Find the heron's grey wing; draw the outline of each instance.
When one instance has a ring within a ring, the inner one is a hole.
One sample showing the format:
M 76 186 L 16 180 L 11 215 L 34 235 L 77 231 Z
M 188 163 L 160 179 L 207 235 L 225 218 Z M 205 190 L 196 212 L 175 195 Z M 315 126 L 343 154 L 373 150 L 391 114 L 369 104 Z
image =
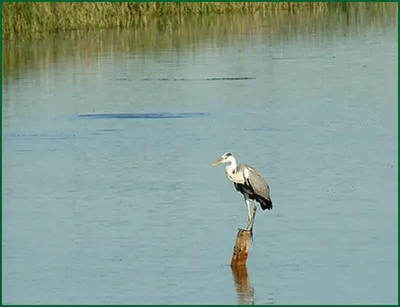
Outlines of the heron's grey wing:
M 270 195 L 269 186 L 265 178 L 253 167 L 249 165 L 245 164 L 244 164 L 240 166 L 243 168 L 243 173 L 245 178 L 248 183 L 252 188 L 255 194 L 261 196 L 267 200 L 270 201 Z

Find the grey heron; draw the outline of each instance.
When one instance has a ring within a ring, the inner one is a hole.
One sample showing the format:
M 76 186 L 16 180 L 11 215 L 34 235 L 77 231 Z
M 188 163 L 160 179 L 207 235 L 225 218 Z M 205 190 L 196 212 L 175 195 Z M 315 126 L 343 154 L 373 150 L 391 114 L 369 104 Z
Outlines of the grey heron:
M 213 166 L 223 163 L 227 163 L 225 170 L 228 179 L 232 181 L 236 190 L 243 194 L 248 213 L 248 223 L 247 228 L 248 230 L 252 229 L 252 223 L 253 225 L 252 216 L 250 210 L 250 200 L 254 200 L 254 213 L 255 215 L 257 201 L 263 210 L 271 210 L 273 206 L 270 196 L 269 187 L 265 179 L 256 169 L 249 165 L 245 164 L 238 165 L 234 156 L 229 152 L 223 154 L 220 159 L 215 162 Z

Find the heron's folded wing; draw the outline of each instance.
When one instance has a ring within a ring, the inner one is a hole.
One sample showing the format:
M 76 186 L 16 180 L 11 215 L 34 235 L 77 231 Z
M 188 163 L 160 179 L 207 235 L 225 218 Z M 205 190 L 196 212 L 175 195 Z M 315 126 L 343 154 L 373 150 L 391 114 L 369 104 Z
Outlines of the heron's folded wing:
M 248 175 L 246 179 L 249 183 L 256 194 L 261 196 L 267 199 L 270 199 L 269 191 L 269 187 L 266 180 L 265 179 L 256 169 L 249 165 L 243 165 L 248 171 Z

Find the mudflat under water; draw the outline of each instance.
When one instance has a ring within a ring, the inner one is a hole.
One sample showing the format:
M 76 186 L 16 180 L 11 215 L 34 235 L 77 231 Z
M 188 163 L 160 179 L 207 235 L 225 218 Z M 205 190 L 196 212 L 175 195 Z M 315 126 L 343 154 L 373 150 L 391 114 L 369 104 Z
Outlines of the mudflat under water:
M 397 47 L 397 13 L 360 12 L 315 15 L 311 13 L 241 16 L 235 15 L 199 18 L 164 27 L 149 23 L 148 28 L 71 34 L 53 37 L 37 42 L 3 42 L 2 127 L 3 160 L 2 253 L 3 303 L 14 304 L 275 304 L 354 303 L 395 304 L 398 298 L 397 115 Z M 265 175 L 270 185 L 274 209 L 269 212 L 258 211 L 247 269 L 231 270 L 229 264 L 237 228 L 245 227 L 247 216 L 243 200 L 224 175 L 223 167 L 211 167 L 212 163 L 227 151 L 233 152 L 240 162 L 252 164 Z

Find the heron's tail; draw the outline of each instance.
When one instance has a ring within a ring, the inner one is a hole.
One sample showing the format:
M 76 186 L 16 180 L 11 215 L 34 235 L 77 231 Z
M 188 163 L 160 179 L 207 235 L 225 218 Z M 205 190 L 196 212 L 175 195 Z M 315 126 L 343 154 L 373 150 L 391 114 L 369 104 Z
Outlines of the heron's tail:
M 262 198 L 261 200 L 260 198 L 260 205 L 262 209 L 263 210 L 267 210 L 265 209 L 271 210 L 273 208 L 272 201 L 269 199 Z

